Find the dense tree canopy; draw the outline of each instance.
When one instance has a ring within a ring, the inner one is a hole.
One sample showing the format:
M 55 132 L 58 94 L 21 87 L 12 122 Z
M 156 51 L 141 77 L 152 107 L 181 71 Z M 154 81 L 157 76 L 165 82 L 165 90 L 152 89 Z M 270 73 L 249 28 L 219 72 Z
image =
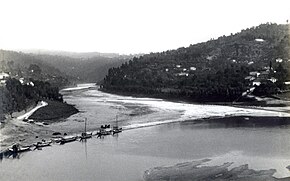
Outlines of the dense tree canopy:
M 102 86 L 104 90 L 122 92 L 126 92 L 161 96 L 180 97 L 186 97 L 187 99 L 199 101 L 231 101 L 235 100 L 241 96 L 242 92 L 246 91 L 250 85 L 248 81 L 244 78 L 248 76 L 250 71 L 263 71 L 267 67 L 272 71 L 272 65 L 275 69 L 275 77 L 281 82 L 287 81 L 288 76 L 287 71 L 289 56 L 290 47 L 289 42 L 289 29 L 288 25 L 280 25 L 267 23 L 250 29 L 244 30 L 234 35 L 228 36 L 223 36 L 215 40 L 211 40 L 207 42 L 191 45 L 186 48 L 183 47 L 176 50 L 167 51 L 159 53 L 150 53 L 123 64 L 117 68 L 111 68 L 105 78 Z M 284 63 L 277 63 L 275 59 L 283 59 Z
M 6 81 L 6 87 L 1 87 L 2 93 L 3 93 L 1 101 L 2 101 L 3 109 L 2 111 L 5 113 L 11 113 L 15 111 L 20 111 L 26 109 L 29 105 L 34 104 L 40 100 L 45 99 L 60 101 L 62 102 L 63 101 L 62 96 L 59 92 L 58 88 L 57 87 L 53 87 L 47 82 L 33 80 L 30 81 L 34 83 L 32 85 L 28 84 L 26 84 L 22 85 L 17 79 L 11 78 Z

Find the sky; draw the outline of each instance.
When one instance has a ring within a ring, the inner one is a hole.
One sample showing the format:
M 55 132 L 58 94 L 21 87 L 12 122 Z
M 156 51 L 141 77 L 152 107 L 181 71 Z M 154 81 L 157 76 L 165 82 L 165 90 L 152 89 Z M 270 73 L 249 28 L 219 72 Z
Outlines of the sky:
M 285 24 L 287 19 L 290 19 L 290 0 L 284 0 L 176 0 L 0 0 L 0 49 L 8 49 L 12 50 L 27 49 L 40 49 L 83 52 L 95 52 L 129 54 L 157 52 L 184 47 L 224 35 L 228 35 L 253 26 L 257 26 L 262 23 L 271 22 Z

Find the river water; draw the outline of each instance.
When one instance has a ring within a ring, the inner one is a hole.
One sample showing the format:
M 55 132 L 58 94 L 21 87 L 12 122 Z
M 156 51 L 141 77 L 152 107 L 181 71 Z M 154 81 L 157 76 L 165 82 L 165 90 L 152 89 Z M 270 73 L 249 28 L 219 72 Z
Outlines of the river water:
M 87 118 L 87 131 L 94 131 L 103 124 L 117 124 L 123 127 L 124 131 L 117 135 L 100 138 L 94 137 L 84 142 L 77 141 L 63 145 L 55 144 L 49 147 L 20 154 L 15 158 L 1 159 L 0 166 L 0 180 L 121 180 L 141 180 L 145 170 L 153 167 L 171 165 L 178 163 L 207 158 L 212 159 L 206 165 L 220 165 L 226 162 L 234 162 L 232 167 L 247 164 L 253 169 L 276 169 L 275 177 L 281 177 L 290 176 L 289 171 L 286 167 L 290 164 L 290 146 L 289 142 L 290 126 L 284 123 L 270 124 L 262 124 L 263 118 L 253 122 L 250 116 L 272 117 L 276 116 L 283 117 L 290 117 L 289 113 L 252 108 L 238 108 L 229 106 L 203 105 L 173 102 L 150 98 L 137 98 L 125 96 L 120 96 L 101 92 L 94 88 L 87 88 L 87 84 L 82 87 L 63 90 L 64 98 L 68 103 L 74 104 L 81 112 L 61 121 L 50 125 L 49 129 L 68 133 L 73 135 L 82 131 L 84 127 L 83 119 Z M 224 121 L 210 121 L 203 118 L 230 117 L 232 116 L 245 116 L 241 119 L 231 118 Z

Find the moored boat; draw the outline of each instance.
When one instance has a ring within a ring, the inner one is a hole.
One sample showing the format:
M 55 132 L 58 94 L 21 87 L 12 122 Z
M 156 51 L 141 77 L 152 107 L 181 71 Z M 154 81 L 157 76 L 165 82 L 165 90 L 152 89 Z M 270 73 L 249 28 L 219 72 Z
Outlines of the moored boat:
M 20 146 L 20 144 L 14 144 L 11 148 L 7 149 L 11 152 L 14 153 L 19 153 L 28 151 L 32 150 L 30 148 L 30 146 Z
M 112 130 L 113 134 L 119 133 L 122 132 L 122 128 L 116 127 L 114 126 Z
M 71 142 L 76 141 L 77 137 L 75 136 L 73 137 L 65 138 L 61 138 L 60 143 L 61 144 L 63 144 Z
M 117 125 L 113 126 L 112 130 L 111 130 L 113 134 L 116 134 L 122 132 L 122 127 L 121 129 L 118 125 L 117 115 L 116 118 L 116 124 Z
M 81 140 L 91 138 L 92 137 L 92 133 L 89 133 L 83 132 L 80 137 Z
M 87 119 L 86 117 L 84 123 L 85 121 L 85 127 L 84 131 L 81 135 L 80 138 L 81 140 L 91 138 L 92 137 L 92 133 L 87 133 L 86 130 L 86 123 Z
M 100 129 L 97 133 L 97 135 L 110 135 L 111 134 L 111 130 L 104 129 Z
M 34 144 L 35 148 L 39 148 L 44 147 L 51 146 L 52 141 L 48 141 L 50 142 L 36 142 L 38 143 Z

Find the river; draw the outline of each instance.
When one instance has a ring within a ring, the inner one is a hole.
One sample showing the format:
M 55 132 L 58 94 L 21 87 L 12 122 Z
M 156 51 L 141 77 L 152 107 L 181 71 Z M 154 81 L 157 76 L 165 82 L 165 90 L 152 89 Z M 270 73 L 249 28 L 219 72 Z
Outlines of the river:
M 290 172 L 286 168 L 290 163 L 290 146 L 289 142 L 290 128 L 287 124 L 261 124 L 262 119 L 254 123 L 248 122 L 250 116 L 272 117 L 276 116 L 283 117 L 290 117 L 289 113 L 253 108 L 240 108 L 229 106 L 207 105 L 172 102 L 159 99 L 147 98 L 139 98 L 115 95 L 101 92 L 94 87 L 83 85 L 77 88 L 62 90 L 66 102 L 76 105 L 80 112 L 62 121 L 48 125 L 49 129 L 68 133 L 73 135 L 82 131 L 84 126 L 83 120 L 87 118 L 87 131 L 94 131 L 103 124 L 117 124 L 125 130 L 119 134 L 102 138 L 93 137 L 85 142 L 75 142 L 62 145 L 55 144 L 49 147 L 20 154 L 15 158 L 1 159 L 0 166 L 0 180 L 121 180 L 141 180 L 145 170 L 156 166 L 173 165 L 177 163 L 207 158 L 211 159 L 206 165 L 220 165 L 226 162 L 233 162 L 232 167 L 247 163 L 251 169 L 276 169 L 275 177 L 290 177 Z M 225 121 L 219 121 L 213 122 L 204 118 L 232 117 L 230 116 L 244 116 L 238 120 L 234 118 L 230 118 Z

